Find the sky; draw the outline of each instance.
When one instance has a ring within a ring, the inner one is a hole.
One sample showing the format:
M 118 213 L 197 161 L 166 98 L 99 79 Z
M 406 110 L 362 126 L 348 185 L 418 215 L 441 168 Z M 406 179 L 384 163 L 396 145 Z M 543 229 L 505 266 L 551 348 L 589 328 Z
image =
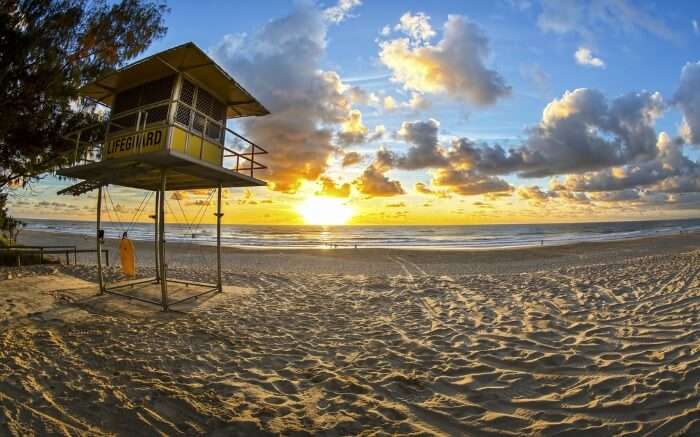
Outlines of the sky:
M 323 2 L 278 0 L 263 2 L 170 1 L 166 36 L 152 45 L 144 56 L 193 40 L 271 111 L 269 116 L 230 121 L 229 126 L 270 150 L 264 162 L 270 168 L 259 176 L 269 182 L 268 187 L 225 190 L 224 223 L 259 224 L 347 223 L 354 224 L 451 224 L 568 222 L 681 218 L 698 217 L 700 206 L 700 2 L 680 2 L 505 0 L 489 2 L 340 0 Z M 9 210 L 17 217 L 94 220 L 95 194 L 74 198 L 56 195 L 56 191 L 72 183 L 49 175 L 25 189 L 13 190 Z M 208 191 L 169 193 L 168 222 L 214 221 Z M 149 208 L 138 208 L 146 193 L 112 186 L 107 210 L 116 221 L 148 221 Z

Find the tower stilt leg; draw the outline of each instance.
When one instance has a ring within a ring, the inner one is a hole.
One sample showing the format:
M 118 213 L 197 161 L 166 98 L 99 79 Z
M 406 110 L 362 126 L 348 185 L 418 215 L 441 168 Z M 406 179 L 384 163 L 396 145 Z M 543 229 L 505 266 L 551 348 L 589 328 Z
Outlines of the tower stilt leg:
M 156 281 L 160 281 L 160 272 L 159 239 L 159 220 L 160 222 L 159 214 L 160 190 L 156 191 L 154 210 L 154 239 L 155 273 L 155 277 Z
M 97 268 L 98 278 L 99 294 L 103 294 L 104 292 L 103 274 L 102 267 L 102 262 L 101 258 L 102 254 L 101 222 L 102 191 L 102 185 L 98 186 L 97 205 L 96 230 Z
M 217 252 L 217 287 L 219 292 L 222 292 L 222 283 L 221 260 L 221 223 L 223 215 L 221 211 L 222 195 L 222 187 L 221 185 L 218 186 L 217 203 L 217 211 L 216 215 L 217 219 L 217 234 L 216 238 Z
M 162 296 L 161 297 L 162 306 L 164 311 L 168 311 L 167 269 L 165 262 L 164 213 L 164 208 L 165 194 L 167 182 L 166 171 L 161 169 L 161 185 L 159 195 L 158 224 L 159 263 L 161 291 Z

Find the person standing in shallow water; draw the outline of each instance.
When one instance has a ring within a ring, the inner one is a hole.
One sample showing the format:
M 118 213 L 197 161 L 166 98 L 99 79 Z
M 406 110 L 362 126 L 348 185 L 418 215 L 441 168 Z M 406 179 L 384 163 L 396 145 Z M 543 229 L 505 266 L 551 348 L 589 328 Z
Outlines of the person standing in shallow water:
M 128 277 L 132 279 L 135 275 L 135 249 L 132 241 L 128 239 L 127 232 L 123 232 L 119 247 L 122 273 Z

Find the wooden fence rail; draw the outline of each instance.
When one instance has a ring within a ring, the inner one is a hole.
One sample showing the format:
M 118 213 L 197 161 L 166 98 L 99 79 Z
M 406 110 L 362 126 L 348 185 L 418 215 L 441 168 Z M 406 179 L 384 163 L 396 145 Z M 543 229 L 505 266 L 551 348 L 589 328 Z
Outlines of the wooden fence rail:
M 0 255 L 5 255 L 15 256 L 17 261 L 17 267 L 21 266 L 21 257 L 24 255 L 39 255 L 41 265 L 44 261 L 44 255 L 61 255 L 65 254 L 66 264 L 70 265 L 70 255 L 73 255 L 74 264 L 78 264 L 78 254 L 85 253 L 96 253 L 97 249 L 79 249 L 75 246 L 10 246 L 8 247 L 0 247 Z M 103 249 L 102 252 L 105 260 L 105 264 L 109 266 L 109 249 Z

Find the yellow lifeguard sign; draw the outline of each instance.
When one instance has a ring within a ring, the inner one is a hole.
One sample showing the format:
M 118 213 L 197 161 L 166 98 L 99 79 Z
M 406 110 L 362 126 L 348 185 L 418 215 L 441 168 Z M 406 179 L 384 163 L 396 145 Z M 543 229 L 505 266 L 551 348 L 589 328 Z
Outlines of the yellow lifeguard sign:
M 225 123 L 231 118 L 267 115 L 268 111 L 220 67 L 193 43 L 187 43 L 136 62 L 81 88 L 80 95 L 111 108 L 104 139 L 100 144 L 87 144 L 80 139 L 85 129 L 70 133 L 67 137 L 76 142 L 75 166 L 58 170 L 59 175 L 84 180 L 57 193 L 78 195 L 94 189 L 99 189 L 97 210 L 98 254 L 101 246 L 100 212 L 103 186 L 111 184 L 156 191 L 157 275 L 152 281 L 161 282 L 162 298 L 160 304 L 165 309 L 178 302 L 169 302 L 167 296 L 167 267 L 164 263 L 164 200 L 166 191 L 217 188 L 217 264 L 218 282 L 205 292 L 221 290 L 220 232 L 221 216 L 221 191 L 223 187 L 265 186 L 265 182 L 255 177 L 255 171 L 266 168 L 255 157 L 267 153 L 264 149 L 228 128 Z M 101 262 L 98 255 L 100 292 L 119 294 L 102 283 Z M 241 143 L 247 150 L 240 150 Z

